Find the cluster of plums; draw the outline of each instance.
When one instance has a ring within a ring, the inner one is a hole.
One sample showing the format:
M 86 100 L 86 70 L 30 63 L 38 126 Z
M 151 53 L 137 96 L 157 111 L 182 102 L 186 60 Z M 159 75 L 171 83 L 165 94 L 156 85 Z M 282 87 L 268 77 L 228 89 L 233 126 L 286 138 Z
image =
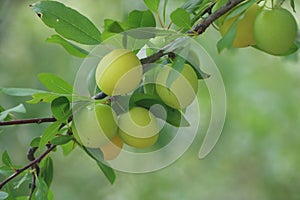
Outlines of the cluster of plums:
M 226 34 L 235 21 L 238 20 L 237 23 L 236 33 L 233 44 L 234 47 L 239 48 L 253 46 L 258 49 L 272 55 L 287 55 L 293 53 L 295 49 L 295 42 L 297 35 L 298 30 L 297 23 L 295 19 L 291 13 L 287 9 L 281 8 L 271 8 L 261 7 L 255 3 L 243 13 L 231 18 L 227 18 L 230 13 L 225 15 L 218 19 L 216 23 L 219 27 L 220 32 L 223 37 Z M 213 9 L 215 10 L 219 8 L 227 2 L 227 0 L 218 0 Z
M 155 144 L 158 138 L 160 130 L 157 119 L 148 109 L 141 107 L 132 107 L 128 110 L 123 112 L 117 116 L 116 112 L 112 109 L 111 104 L 99 103 L 95 102 L 84 107 L 76 112 L 73 131 L 83 145 L 89 148 L 100 148 L 105 160 L 111 160 L 117 157 L 121 150 L 124 144 L 137 148 L 146 148 Z M 143 82 L 143 67 L 138 57 L 131 51 L 124 49 L 115 49 L 103 57 L 97 66 L 95 78 L 98 86 L 104 93 L 110 97 L 129 94 L 134 91 Z M 192 103 L 198 89 L 198 80 L 197 75 L 193 68 L 189 65 L 185 64 L 181 72 L 177 72 L 170 82 L 168 78 L 172 70 L 170 64 L 161 67 L 160 71 L 157 76 L 155 87 L 160 98 L 165 104 L 175 109 L 184 109 Z

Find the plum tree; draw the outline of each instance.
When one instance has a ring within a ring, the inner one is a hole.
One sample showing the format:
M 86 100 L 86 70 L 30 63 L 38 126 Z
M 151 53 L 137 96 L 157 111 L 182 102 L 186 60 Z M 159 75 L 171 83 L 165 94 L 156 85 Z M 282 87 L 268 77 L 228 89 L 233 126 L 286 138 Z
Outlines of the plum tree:
M 115 49 L 103 57 L 99 63 L 96 70 L 96 81 L 99 88 L 106 94 L 110 96 L 126 94 L 134 90 L 138 86 L 142 79 L 143 69 L 140 61 L 138 57 L 131 51 L 124 49 Z
M 279 55 L 287 53 L 294 43 L 296 38 L 298 29 L 296 20 L 291 13 L 287 10 L 283 8 L 275 8 L 271 10 L 263 10 L 257 17 L 254 24 L 254 37 L 258 48 L 270 54 Z
M 189 64 L 185 64 L 181 72 L 180 73 L 175 70 L 171 68 L 170 63 L 162 68 L 157 77 L 156 84 L 156 88 L 157 92 L 160 97 L 165 103 L 171 107 L 178 109 L 182 109 L 186 107 L 191 104 L 195 97 L 198 89 L 198 82 L 197 75 L 194 70 Z M 175 78 L 168 86 L 168 77 L 175 76 Z
M 251 7 L 246 10 L 242 19 L 237 19 L 241 16 L 239 15 L 229 19 L 225 19 L 223 23 L 220 26 L 220 31 L 222 36 L 224 36 L 236 20 L 239 20 L 237 23 L 236 35 L 233 44 L 234 47 L 239 48 L 255 45 L 254 32 L 254 22 L 258 13 L 260 8 L 257 4 L 253 4 Z
M 116 115 L 112 109 L 109 105 L 103 104 L 97 103 L 99 104 L 92 104 L 85 106 L 77 112 L 74 116 L 75 123 L 73 123 L 73 131 L 74 133 L 84 146 L 91 148 L 98 148 L 103 145 L 107 144 L 115 135 L 117 131 Z
M 153 114 L 148 110 L 144 108 L 140 107 L 135 107 L 127 112 L 120 115 L 118 121 L 120 138 L 127 144 L 134 147 L 139 148 L 144 148 L 152 146 L 157 141 L 159 129 L 157 120 Z

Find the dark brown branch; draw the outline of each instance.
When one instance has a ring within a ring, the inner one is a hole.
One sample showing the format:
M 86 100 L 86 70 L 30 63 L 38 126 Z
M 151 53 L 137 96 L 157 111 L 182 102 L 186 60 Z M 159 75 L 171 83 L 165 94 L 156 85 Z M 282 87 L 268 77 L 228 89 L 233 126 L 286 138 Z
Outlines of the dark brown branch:
M 229 11 L 237 5 L 246 0 L 229 0 L 228 2 L 219 9 L 217 10 L 206 18 L 204 19 L 199 23 L 194 26 L 193 30 L 188 31 L 187 33 L 190 34 L 195 34 L 199 35 L 205 32 L 206 29 L 215 21 L 220 17 Z
M 32 161 L 22 168 L 21 169 L 17 169 L 15 173 L 14 173 L 9 177 L 2 182 L 0 184 L 0 189 L 2 189 L 6 184 L 19 175 L 26 170 L 30 168 L 35 165 L 36 165 L 52 151 L 54 150 L 56 146 L 54 145 L 51 146 L 42 154 L 37 158 Z
M 16 120 L 0 122 L 0 126 L 19 125 L 22 124 L 32 124 L 34 123 L 38 124 L 48 122 L 54 122 L 57 120 L 53 117 L 49 117 L 51 118 L 34 118 L 30 119 Z

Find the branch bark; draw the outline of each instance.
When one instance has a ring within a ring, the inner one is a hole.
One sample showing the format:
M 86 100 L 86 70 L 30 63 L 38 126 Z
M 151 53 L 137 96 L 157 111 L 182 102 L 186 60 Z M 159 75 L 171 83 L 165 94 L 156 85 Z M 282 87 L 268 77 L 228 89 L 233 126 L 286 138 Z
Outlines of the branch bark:
M 0 122 L 0 126 L 19 125 L 22 124 L 35 124 L 33 123 L 39 124 L 47 122 L 54 122 L 57 120 L 53 117 L 49 117 L 51 118 L 34 118 L 30 119 L 16 120 Z
M 199 23 L 194 26 L 193 30 L 188 31 L 187 33 L 190 34 L 195 34 L 199 35 L 205 32 L 208 27 L 221 16 L 228 12 L 237 5 L 245 1 L 246 0 L 230 0 L 220 8 Z

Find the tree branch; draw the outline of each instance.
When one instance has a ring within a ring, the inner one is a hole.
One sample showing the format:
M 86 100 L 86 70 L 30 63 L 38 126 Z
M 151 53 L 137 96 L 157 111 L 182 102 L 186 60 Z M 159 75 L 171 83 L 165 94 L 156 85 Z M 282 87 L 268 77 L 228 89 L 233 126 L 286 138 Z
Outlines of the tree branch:
M 227 0 L 229 1 L 220 8 L 199 23 L 195 25 L 193 29 L 187 32 L 189 34 L 195 34 L 199 35 L 205 32 L 208 27 L 215 21 L 220 17 L 229 11 L 237 5 L 246 0 Z
M 9 177 L 2 182 L 0 184 L 0 189 L 2 189 L 6 184 L 19 175 L 26 170 L 36 165 L 52 151 L 57 147 L 55 145 L 51 145 L 46 151 L 37 158 L 32 161 L 22 168 L 20 169 L 16 169 L 16 172 L 14 173 Z
M 22 124 L 31 124 L 35 123 L 38 124 L 48 122 L 53 122 L 58 121 L 53 117 L 49 117 L 51 118 L 34 118 L 30 119 L 16 120 L 0 122 L 0 126 L 19 125 Z

